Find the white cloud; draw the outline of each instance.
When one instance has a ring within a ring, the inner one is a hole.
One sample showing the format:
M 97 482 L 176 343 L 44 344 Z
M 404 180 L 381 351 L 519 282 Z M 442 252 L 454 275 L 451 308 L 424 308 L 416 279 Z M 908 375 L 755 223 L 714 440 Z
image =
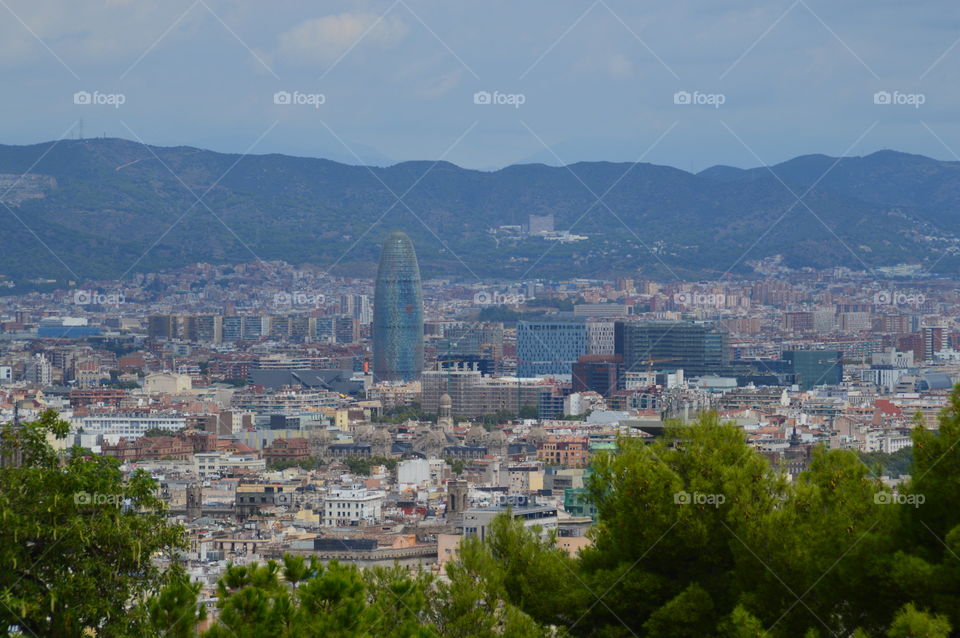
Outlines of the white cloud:
M 331 63 L 351 48 L 374 44 L 384 48 L 394 45 L 404 39 L 409 30 L 406 24 L 398 18 L 390 16 L 382 17 L 369 13 L 342 13 L 304 21 L 279 36 L 278 55 L 287 61 L 305 63 Z

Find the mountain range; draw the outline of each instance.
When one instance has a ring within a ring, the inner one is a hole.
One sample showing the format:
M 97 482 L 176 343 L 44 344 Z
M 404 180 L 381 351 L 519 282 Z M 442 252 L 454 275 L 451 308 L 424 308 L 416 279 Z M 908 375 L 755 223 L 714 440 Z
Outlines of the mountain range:
M 157 147 L 126 140 L 104 138 L 48 142 L 29 146 L 0 146 L 0 247 L 5 257 L 0 273 L 12 278 L 117 279 L 134 272 L 163 270 L 197 262 L 223 263 L 281 259 L 294 264 L 316 264 L 344 276 L 372 276 L 382 240 L 391 230 L 404 229 L 415 243 L 424 277 L 513 279 L 543 277 L 636 276 L 702 278 L 749 273 L 758 261 L 776 256 L 789 268 L 845 266 L 863 270 L 909 262 L 946 276 L 960 268 L 960 164 L 887 150 L 860 157 L 801 156 L 774 166 L 744 169 L 718 165 L 695 174 L 671 167 L 644 163 L 583 162 L 562 167 L 526 163 L 488 172 L 464 169 L 446 162 L 405 162 L 386 167 L 353 166 L 327 160 L 279 155 L 235 155 L 188 147 Z M 531 215 L 553 215 L 555 228 L 586 239 L 563 243 L 523 232 Z

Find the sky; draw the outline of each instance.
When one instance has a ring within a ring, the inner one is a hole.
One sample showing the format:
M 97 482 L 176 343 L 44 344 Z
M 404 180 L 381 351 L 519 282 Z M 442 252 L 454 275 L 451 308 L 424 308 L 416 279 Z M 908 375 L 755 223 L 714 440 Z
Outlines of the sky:
M 0 144 L 29 144 L 81 134 L 120 137 L 162 146 L 184 145 L 236 153 L 280 153 L 382 165 L 408 160 L 445 160 L 470 168 L 490 170 L 516 163 L 566 164 L 588 160 L 651 162 L 696 171 L 719 163 L 745 167 L 776 163 L 802 154 L 863 155 L 886 148 L 951 160 L 960 160 L 960 82 L 960 6 L 949 1 L 855 0 L 713 0 L 654 2 L 623 0 L 333 0 L 318 2 L 230 0 L 0 0 Z

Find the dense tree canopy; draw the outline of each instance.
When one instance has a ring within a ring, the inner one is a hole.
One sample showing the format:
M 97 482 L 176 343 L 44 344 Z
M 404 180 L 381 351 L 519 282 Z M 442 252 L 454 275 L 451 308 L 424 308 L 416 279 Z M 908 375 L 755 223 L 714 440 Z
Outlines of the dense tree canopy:
M 148 476 L 140 472 L 123 481 L 117 460 L 100 456 L 85 456 L 78 447 L 61 457 L 48 443 L 48 437 L 63 439 L 69 427 L 50 410 L 33 423 L 4 426 L 0 434 L 0 457 L 18 461 L 15 467 L 0 467 L 0 635 L 14 628 L 28 635 L 73 637 L 93 630 L 104 636 L 119 635 L 127 624 L 127 605 L 139 596 L 150 592 L 159 582 L 160 574 L 153 561 L 156 554 L 174 550 L 183 544 L 182 528 L 168 524 L 161 512 L 163 504 L 155 495 L 156 483 Z
M 739 428 L 720 423 L 716 415 L 705 415 L 692 425 L 673 424 L 666 436 L 649 444 L 637 439 L 620 440 L 618 454 L 596 457 L 588 491 L 598 510 L 598 522 L 592 532 L 593 544 L 572 561 L 539 548 L 537 539 L 519 540 L 501 527 L 486 541 L 505 571 L 507 599 L 541 623 L 561 625 L 574 636 L 817 636 L 821 635 L 898 636 L 944 636 L 960 622 L 960 402 L 956 393 L 937 433 L 918 425 L 914 435 L 916 460 L 912 480 L 893 492 L 883 485 L 854 451 L 815 449 L 808 469 L 793 482 L 746 443 Z M 539 550 L 534 570 L 524 558 Z

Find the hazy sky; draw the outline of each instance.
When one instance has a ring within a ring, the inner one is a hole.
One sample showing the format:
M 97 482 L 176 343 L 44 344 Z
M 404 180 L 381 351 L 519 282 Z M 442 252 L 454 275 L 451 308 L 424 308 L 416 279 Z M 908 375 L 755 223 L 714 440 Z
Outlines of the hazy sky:
M 382 164 L 411 159 L 445 159 L 467 167 L 490 168 L 527 161 L 640 160 L 698 170 L 719 163 L 751 167 L 809 153 L 863 155 L 885 147 L 953 160 L 960 151 L 958 72 L 960 65 L 960 5 L 949 1 L 855 0 L 718 0 L 651 2 L 620 0 L 393 0 L 304 2 L 235 0 L 0 0 L 0 143 L 25 144 L 76 135 L 75 123 L 82 118 L 85 136 L 126 137 L 160 145 L 191 145 L 232 152 L 285 153 Z M 74 94 L 84 91 L 101 104 L 75 104 Z M 490 103 L 475 103 L 476 92 L 490 92 Z

